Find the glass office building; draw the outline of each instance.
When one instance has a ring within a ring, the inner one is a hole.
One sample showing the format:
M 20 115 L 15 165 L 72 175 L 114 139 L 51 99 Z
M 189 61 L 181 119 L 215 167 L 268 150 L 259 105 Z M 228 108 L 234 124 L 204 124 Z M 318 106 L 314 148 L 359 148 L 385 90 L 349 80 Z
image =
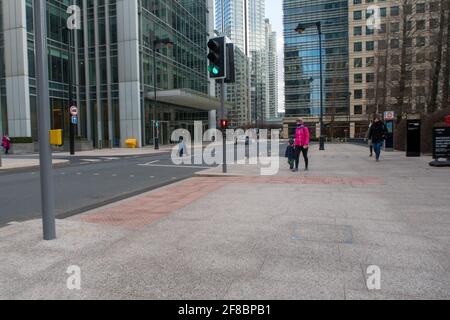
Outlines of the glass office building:
M 218 108 L 218 101 L 209 97 L 209 81 L 207 73 L 208 6 L 205 0 L 47 0 L 48 52 L 50 91 L 49 109 L 52 129 L 63 129 L 67 139 L 70 121 L 69 108 L 69 70 L 72 70 L 72 99 L 79 108 L 78 136 L 97 148 L 123 146 L 126 139 L 132 137 L 138 139 L 139 146 L 152 144 L 156 120 L 159 125 L 162 143 L 169 143 L 171 131 L 177 128 L 193 129 L 195 120 L 203 121 L 207 128 L 209 111 Z M 34 54 L 33 0 L 0 0 L 0 16 L 2 28 L 0 32 L 0 114 L 1 132 L 7 132 L 13 137 L 31 137 L 37 141 L 36 89 Z M 68 16 L 67 9 L 73 3 L 81 8 L 81 30 L 73 31 L 71 44 L 65 28 Z M 169 40 L 171 45 L 154 48 L 155 41 Z M 154 72 L 154 58 L 156 62 L 156 72 Z
M 320 73 L 319 40 L 318 31 L 315 26 L 307 28 L 303 34 L 299 34 L 294 31 L 299 23 L 306 24 L 321 21 L 323 36 L 323 93 L 326 130 L 324 134 L 328 136 L 343 136 L 349 127 L 348 43 L 348 0 L 284 0 L 283 8 L 284 12 L 285 66 L 285 106 L 286 110 L 285 123 L 291 135 L 295 126 L 295 122 L 298 117 L 304 117 L 309 126 L 313 128 L 312 132 L 316 134 L 318 125 L 320 112 Z

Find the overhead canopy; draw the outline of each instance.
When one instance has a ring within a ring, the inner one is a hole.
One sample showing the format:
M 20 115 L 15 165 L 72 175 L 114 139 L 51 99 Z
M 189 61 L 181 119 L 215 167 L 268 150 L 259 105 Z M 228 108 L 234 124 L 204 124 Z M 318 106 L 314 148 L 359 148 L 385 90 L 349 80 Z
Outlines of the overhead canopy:
M 188 89 L 175 89 L 173 90 L 158 91 L 156 97 L 157 101 L 160 102 L 186 107 L 207 111 L 216 110 L 220 108 L 220 100 L 218 99 L 196 91 Z M 147 99 L 153 100 L 155 95 L 149 92 L 147 95 Z M 228 103 L 225 107 L 231 107 Z

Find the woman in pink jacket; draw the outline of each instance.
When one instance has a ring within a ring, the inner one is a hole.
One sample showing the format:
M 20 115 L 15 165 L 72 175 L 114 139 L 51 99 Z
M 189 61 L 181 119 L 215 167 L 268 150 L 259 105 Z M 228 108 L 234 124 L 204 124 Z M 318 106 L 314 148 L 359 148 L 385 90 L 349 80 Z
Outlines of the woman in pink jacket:
M 2 145 L 4 149 L 5 154 L 8 154 L 11 146 L 11 140 L 6 134 L 4 137 L 3 135 L 2 141 Z
M 297 121 L 297 125 L 295 135 L 295 169 L 293 169 L 293 173 L 294 172 L 298 171 L 299 166 L 300 154 L 302 154 L 305 162 L 305 171 L 308 171 L 309 160 L 308 157 L 308 153 L 310 141 L 310 133 L 308 128 L 304 124 L 303 119 L 299 118 Z

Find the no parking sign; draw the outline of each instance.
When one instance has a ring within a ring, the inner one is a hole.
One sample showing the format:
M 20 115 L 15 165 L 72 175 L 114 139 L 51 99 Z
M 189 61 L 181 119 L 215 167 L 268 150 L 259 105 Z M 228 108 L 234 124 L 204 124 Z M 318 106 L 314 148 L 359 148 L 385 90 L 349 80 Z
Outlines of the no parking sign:
M 395 112 L 393 111 L 388 111 L 384 113 L 384 120 L 387 121 L 391 121 L 395 119 Z

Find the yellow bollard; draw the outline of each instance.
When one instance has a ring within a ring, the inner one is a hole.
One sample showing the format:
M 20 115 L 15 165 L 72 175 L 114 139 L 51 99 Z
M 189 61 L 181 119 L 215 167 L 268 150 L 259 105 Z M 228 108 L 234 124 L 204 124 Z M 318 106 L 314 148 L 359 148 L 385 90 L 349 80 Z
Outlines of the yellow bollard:
M 50 145 L 61 146 L 63 145 L 62 133 L 62 129 L 58 129 L 56 130 L 50 130 Z
M 126 140 L 125 143 L 129 149 L 130 148 L 135 149 L 137 146 L 137 139 L 133 138 L 130 138 Z

